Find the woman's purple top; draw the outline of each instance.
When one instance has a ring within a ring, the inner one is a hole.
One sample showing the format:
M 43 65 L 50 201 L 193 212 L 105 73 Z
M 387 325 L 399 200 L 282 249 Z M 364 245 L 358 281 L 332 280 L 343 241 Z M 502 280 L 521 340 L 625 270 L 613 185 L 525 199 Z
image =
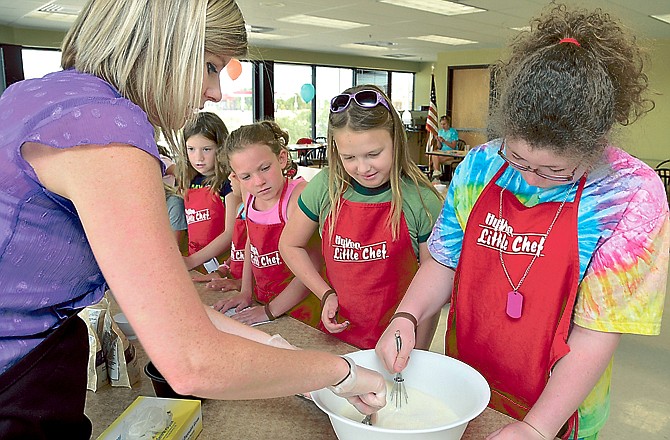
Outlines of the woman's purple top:
M 70 201 L 47 190 L 42 186 L 32 168 L 21 156 L 21 146 L 26 142 L 34 142 L 62 149 L 85 144 L 105 145 L 118 143 L 134 145 L 159 159 L 153 129 L 142 109 L 121 95 L 108 83 L 97 77 L 72 70 L 51 73 L 40 79 L 25 80 L 9 87 L 0 98 L 0 234 L 0 375 L 41 342 L 50 331 L 79 309 L 98 302 L 103 295 L 106 285 L 92 252 L 76 210 Z

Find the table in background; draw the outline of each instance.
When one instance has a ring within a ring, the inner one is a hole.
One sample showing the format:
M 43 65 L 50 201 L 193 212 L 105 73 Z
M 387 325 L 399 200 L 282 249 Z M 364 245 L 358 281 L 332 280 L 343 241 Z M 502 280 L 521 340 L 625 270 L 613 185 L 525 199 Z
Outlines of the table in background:
M 298 152 L 298 164 L 304 166 L 310 166 L 310 158 L 319 161 L 319 166 L 321 167 L 325 161 L 326 153 L 326 144 L 320 143 L 315 143 L 311 144 L 290 144 L 286 146 L 289 152 Z
M 202 440 L 227 438 L 236 439 L 252 439 L 333 440 L 337 438 L 326 415 L 314 403 L 292 396 L 288 397 L 259 400 L 227 401 L 204 399 L 202 403 L 203 430 L 197 439 Z M 97 438 L 138 396 L 155 396 L 150 381 L 142 372 L 140 381 L 132 389 L 104 386 L 96 392 L 87 391 L 86 412 L 93 425 L 93 438 Z M 338 354 L 345 354 L 357 349 L 333 337 L 286 316 L 282 316 L 273 322 L 257 327 L 270 334 L 280 334 L 291 343 L 301 348 L 320 350 Z M 462 440 L 479 440 L 511 421 L 507 416 L 487 408 L 478 418 L 471 420 Z M 203 282 L 196 285 L 205 304 L 212 304 L 224 296 L 232 296 L 235 292 L 212 292 L 205 289 Z M 134 341 L 141 369 L 149 361 L 138 341 Z M 114 303 L 113 313 L 119 309 Z

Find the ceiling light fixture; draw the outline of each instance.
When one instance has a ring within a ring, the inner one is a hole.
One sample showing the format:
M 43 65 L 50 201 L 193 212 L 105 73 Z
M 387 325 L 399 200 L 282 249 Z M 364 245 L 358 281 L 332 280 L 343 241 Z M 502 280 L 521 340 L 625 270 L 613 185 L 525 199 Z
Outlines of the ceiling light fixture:
M 664 22 L 668 24 L 670 24 L 670 14 L 665 14 L 661 15 L 650 15 L 650 17 L 651 17 Z
M 359 43 L 346 43 L 348 44 L 344 44 L 340 45 L 340 47 L 350 49 L 354 49 L 370 51 L 387 51 L 390 49 L 387 47 L 381 47 L 377 46 L 363 45 Z
M 436 0 L 379 0 L 379 2 L 407 8 L 415 9 L 449 16 L 467 14 L 479 12 L 487 12 L 483 9 L 458 3 L 452 1 Z
M 410 39 L 418 40 L 436 43 L 450 45 L 459 45 L 476 44 L 476 41 L 469 40 L 437 35 L 425 35 L 427 36 L 411 37 L 407 37 Z
M 331 28 L 336 29 L 346 30 L 369 26 L 370 25 L 356 22 L 333 19 L 299 14 L 276 19 L 279 21 L 302 25 Z

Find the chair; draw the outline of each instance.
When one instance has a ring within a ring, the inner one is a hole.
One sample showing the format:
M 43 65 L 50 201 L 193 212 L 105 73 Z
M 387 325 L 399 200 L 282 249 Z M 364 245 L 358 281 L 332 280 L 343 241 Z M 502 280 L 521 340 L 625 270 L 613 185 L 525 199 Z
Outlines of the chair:
M 310 163 L 307 156 L 311 150 L 309 149 L 297 149 L 296 151 L 298 156 L 298 160 L 299 164 L 305 166 L 310 165 Z M 302 145 L 309 145 L 315 142 L 310 138 L 303 137 L 297 140 L 295 144 Z
M 662 181 L 665 187 L 666 191 L 666 196 L 668 200 L 670 206 L 670 160 L 665 160 L 656 165 L 655 171 Z
M 441 164 L 442 176 L 441 180 L 451 180 L 456 167 L 462 162 L 462 158 L 455 158 Z M 461 139 L 457 139 L 455 146 L 455 150 L 459 150 L 464 151 L 466 147 L 466 142 Z

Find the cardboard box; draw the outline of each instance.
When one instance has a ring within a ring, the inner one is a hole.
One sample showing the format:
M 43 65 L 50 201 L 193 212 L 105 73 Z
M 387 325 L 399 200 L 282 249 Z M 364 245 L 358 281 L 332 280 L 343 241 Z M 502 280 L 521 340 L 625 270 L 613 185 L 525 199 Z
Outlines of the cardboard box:
M 98 440 L 142 439 L 165 440 L 191 440 L 196 438 L 202 430 L 202 424 L 201 401 L 195 400 L 160 398 L 140 396 L 99 436 Z

